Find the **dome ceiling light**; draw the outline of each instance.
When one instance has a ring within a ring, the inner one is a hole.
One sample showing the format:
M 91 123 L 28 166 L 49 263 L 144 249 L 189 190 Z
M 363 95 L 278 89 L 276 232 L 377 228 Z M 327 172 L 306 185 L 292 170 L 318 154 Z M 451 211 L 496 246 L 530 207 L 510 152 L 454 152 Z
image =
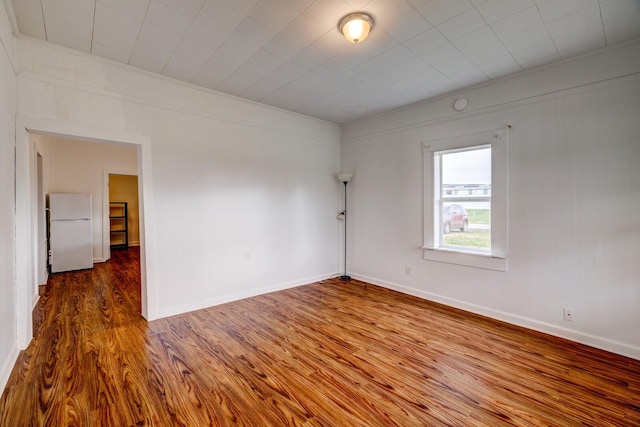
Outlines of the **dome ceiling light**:
M 339 28 L 347 40 L 356 45 L 366 39 L 373 26 L 374 22 L 373 17 L 367 13 L 359 12 L 352 13 L 342 18 L 339 24 Z

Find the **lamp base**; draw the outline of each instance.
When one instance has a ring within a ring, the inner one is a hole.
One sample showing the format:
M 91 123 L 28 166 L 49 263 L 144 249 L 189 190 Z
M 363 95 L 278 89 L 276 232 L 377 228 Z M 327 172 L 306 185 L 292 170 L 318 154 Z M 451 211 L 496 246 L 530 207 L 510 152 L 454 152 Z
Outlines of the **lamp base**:
M 345 282 L 351 281 L 352 278 L 351 277 L 347 275 L 343 275 L 338 278 L 342 281 L 346 281 Z

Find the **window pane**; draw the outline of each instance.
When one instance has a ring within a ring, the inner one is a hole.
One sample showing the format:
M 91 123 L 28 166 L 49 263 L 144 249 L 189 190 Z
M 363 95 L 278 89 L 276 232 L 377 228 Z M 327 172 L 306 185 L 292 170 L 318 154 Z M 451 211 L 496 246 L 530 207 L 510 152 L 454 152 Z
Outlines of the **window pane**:
M 491 252 L 491 147 L 483 147 L 460 151 L 441 153 L 441 204 L 440 208 L 441 228 L 441 241 L 443 247 L 478 252 Z

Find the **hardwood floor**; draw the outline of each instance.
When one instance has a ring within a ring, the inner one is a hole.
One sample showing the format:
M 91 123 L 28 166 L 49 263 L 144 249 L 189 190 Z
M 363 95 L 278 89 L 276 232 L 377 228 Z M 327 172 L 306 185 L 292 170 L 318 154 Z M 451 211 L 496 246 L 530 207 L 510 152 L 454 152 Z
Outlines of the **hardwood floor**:
M 136 250 L 114 252 L 111 262 L 96 265 L 93 270 L 53 275 L 39 310 L 37 335 L 27 350 L 21 354 L 0 401 L 0 426 L 208 426 L 241 425 L 264 426 L 544 426 L 640 426 L 640 362 L 446 307 L 356 281 L 347 284 L 330 280 L 147 323 L 140 315 L 139 258 Z

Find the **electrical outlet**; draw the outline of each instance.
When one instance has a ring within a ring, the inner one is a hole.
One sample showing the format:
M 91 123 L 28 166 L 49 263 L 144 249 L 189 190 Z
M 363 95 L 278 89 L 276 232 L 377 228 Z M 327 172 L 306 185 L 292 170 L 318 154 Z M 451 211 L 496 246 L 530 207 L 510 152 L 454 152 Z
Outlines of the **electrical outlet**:
M 563 311 L 563 316 L 565 321 L 574 321 L 574 314 L 573 309 L 569 308 L 564 308 Z
M 412 274 L 412 272 L 411 267 L 407 266 L 405 268 L 405 274 L 409 276 L 413 275 Z

